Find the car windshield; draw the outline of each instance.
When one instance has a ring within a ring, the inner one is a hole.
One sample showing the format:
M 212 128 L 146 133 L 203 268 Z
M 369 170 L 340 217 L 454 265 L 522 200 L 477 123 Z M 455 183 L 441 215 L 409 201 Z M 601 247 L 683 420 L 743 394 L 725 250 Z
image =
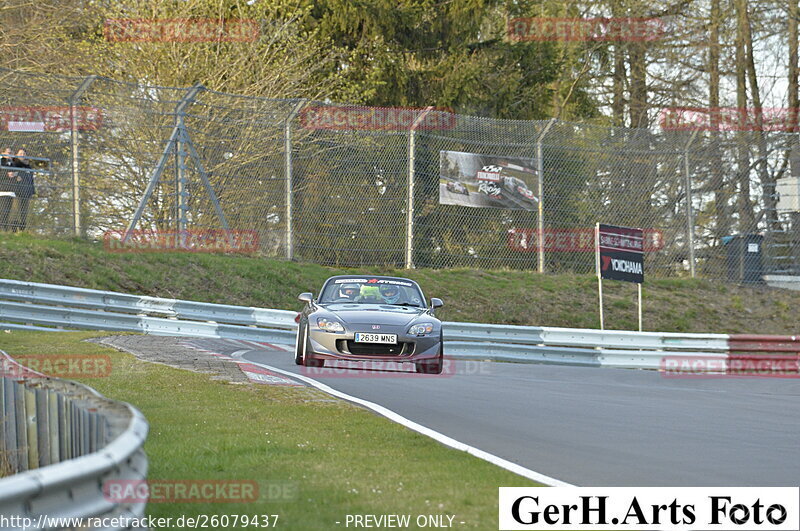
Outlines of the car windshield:
M 366 277 L 338 278 L 327 283 L 318 300 L 321 303 L 385 304 L 391 305 L 420 307 L 424 306 L 424 299 L 418 287 L 411 281 L 404 279 L 386 279 Z

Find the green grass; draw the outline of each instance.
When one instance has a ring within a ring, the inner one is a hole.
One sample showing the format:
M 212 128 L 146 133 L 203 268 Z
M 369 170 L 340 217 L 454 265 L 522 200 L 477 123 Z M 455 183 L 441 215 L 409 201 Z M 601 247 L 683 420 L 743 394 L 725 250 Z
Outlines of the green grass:
M 148 505 L 148 514 L 161 518 L 213 514 L 245 515 L 280 514 L 279 528 L 301 530 L 334 529 L 346 514 L 454 514 L 458 529 L 492 529 L 497 521 L 498 486 L 525 486 L 533 483 L 462 452 L 451 449 L 367 411 L 308 388 L 293 388 L 259 385 L 235 385 L 214 380 L 205 375 L 139 361 L 133 356 L 81 340 L 105 334 L 90 332 L 59 334 L 57 343 L 51 333 L 15 332 L 0 334 L 0 348 L 12 355 L 110 354 L 113 368 L 109 377 L 80 380 L 111 398 L 131 403 L 143 412 L 151 425 L 145 448 L 150 461 L 149 480 L 256 480 L 262 487 L 262 495 L 268 484 L 287 487 L 290 499 L 264 499 L 250 503 L 161 503 Z
M 420 282 L 427 295 L 443 298 L 447 306 L 438 314 L 445 320 L 553 326 L 599 328 L 596 278 L 590 275 L 542 275 L 527 271 L 437 270 L 423 269 L 408 271 L 382 267 L 353 269 L 344 269 L 242 256 L 180 253 L 107 253 L 100 244 L 79 240 L 53 240 L 22 234 L 0 234 L 0 277 L 183 299 L 273 308 L 300 309 L 296 295 L 304 291 L 317 292 L 328 275 L 345 273 L 376 273 L 408 276 Z M 645 330 L 696 332 L 796 334 L 799 330 L 795 309 L 800 305 L 800 292 L 749 288 L 700 280 L 671 278 L 647 280 L 643 287 Z M 636 328 L 636 286 L 607 280 L 604 284 L 606 328 L 631 329 Z

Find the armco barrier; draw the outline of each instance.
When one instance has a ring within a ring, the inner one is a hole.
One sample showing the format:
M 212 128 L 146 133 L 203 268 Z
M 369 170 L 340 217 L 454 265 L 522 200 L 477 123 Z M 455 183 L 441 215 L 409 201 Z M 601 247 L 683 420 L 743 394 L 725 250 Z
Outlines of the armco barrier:
M 296 332 L 295 312 L 290 311 L 205 303 L 10 280 L 0 280 L 0 320 L 14 323 L 9 326 L 46 330 L 56 330 L 46 327 L 130 331 L 159 335 L 230 338 L 273 343 L 294 344 Z M 659 369 L 664 356 L 682 356 L 726 360 L 735 348 L 752 348 L 753 353 L 785 348 L 786 343 L 800 349 L 800 343 L 793 336 L 731 336 L 723 334 L 664 333 L 521 326 L 456 322 L 444 322 L 445 354 L 459 358 L 522 362 L 555 363 L 575 365 Z
M 258 308 L 196 302 L 125 294 L 121 293 L 55 285 L 0 279 L 0 299 L 47 305 L 64 306 L 130 314 L 205 321 L 216 321 L 232 324 L 250 326 L 266 326 L 293 329 L 296 312 Z
M 777 336 L 736 334 L 729 337 L 728 371 L 733 373 L 750 372 L 759 372 L 763 374 L 800 376 L 800 336 Z
M 144 514 L 145 503 L 120 503 L 104 497 L 103 484 L 109 480 L 145 480 L 148 463 L 142 448 L 149 427 L 141 413 L 130 405 L 106 399 L 89 387 L 73 382 L 36 376 L 33 372 L 18 365 L 0 350 L 0 360 L 4 369 L 10 369 L 0 377 L 0 410 L 3 414 L 0 433 L 0 448 L 7 464 L 15 474 L 0 479 L 0 514 L 9 521 L 22 522 L 25 517 L 34 523 L 29 528 L 57 529 L 56 518 L 102 517 L 138 519 Z

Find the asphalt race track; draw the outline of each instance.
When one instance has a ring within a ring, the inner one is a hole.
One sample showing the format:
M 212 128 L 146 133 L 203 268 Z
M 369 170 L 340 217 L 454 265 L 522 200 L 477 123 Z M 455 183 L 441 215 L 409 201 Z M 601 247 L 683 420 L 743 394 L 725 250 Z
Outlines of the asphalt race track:
M 319 375 L 294 364 L 292 352 L 264 350 L 241 351 L 242 346 L 230 346 L 243 359 L 308 376 L 344 393 L 374 402 L 431 429 L 545 475 L 579 486 L 795 486 L 800 476 L 800 380 L 789 378 L 666 378 L 654 371 L 572 367 L 548 365 L 455 361 L 448 374 L 437 376 L 411 373 L 351 369 L 337 371 L 331 376 Z M 219 353 L 220 340 L 211 340 Z

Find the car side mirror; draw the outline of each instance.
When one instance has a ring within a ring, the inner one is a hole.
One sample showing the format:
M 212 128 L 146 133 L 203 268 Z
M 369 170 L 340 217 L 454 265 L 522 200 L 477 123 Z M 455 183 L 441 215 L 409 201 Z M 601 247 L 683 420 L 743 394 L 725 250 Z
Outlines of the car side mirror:
M 313 294 L 310 292 L 304 292 L 299 295 L 298 298 L 299 301 L 309 304 L 313 301 Z
M 431 308 L 434 309 L 442 307 L 444 304 L 442 300 L 438 298 L 431 298 Z

